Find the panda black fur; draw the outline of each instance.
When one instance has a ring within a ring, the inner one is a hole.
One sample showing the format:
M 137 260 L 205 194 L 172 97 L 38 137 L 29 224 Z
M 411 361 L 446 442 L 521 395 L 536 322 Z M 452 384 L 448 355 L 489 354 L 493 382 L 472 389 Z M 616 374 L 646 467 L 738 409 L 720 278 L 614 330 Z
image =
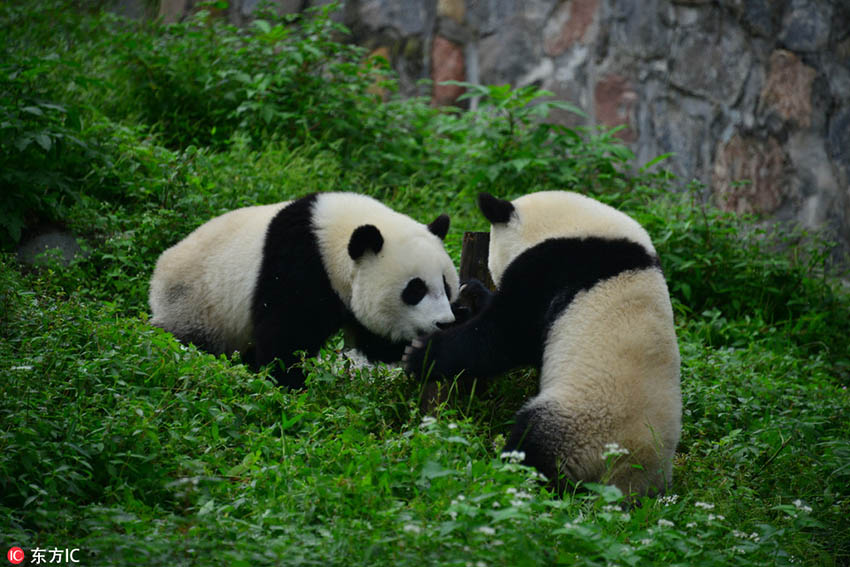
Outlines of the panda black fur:
M 492 225 L 488 265 L 498 291 L 484 301 L 484 309 L 464 323 L 415 342 L 404 355 L 408 369 L 415 374 L 431 373 L 436 379 L 461 373 L 485 379 L 519 366 L 533 365 L 540 369 L 540 391 L 519 410 L 505 449 L 524 452 L 524 462 L 539 469 L 561 491 L 570 483 L 610 481 L 627 494 L 656 494 L 664 491 L 672 478 L 672 461 L 681 430 L 680 360 L 668 291 L 654 248 L 646 231 L 630 217 L 593 199 L 571 192 L 539 192 L 507 202 L 482 193 L 478 205 Z M 611 442 L 629 451 L 628 455 L 617 458 L 609 471 L 602 456 Z
M 441 242 L 448 230 L 449 218 L 442 214 L 427 227 L 367 196 L 349 193 L 319 193 L 288 202 L 238 209 L 210 220 L 160 256 L 151 280 L 149 300 L 152 311 L 152 323 L 214 354 L 249 351 L 257 368 L 279 359 L 287 368 L 297 360 L 292 352 L 303 350 L 312 356 L 340 326 L 352 329 L 358 348 L 372 360 L 399 361 L 405 344 L 420 334 L 432 332 L 455 321 L 449 303 L 458 290 L 457 273 Z M 274 373 L 279 383 L 292 387 L 303 387 L 304 376 L 296 369 Z

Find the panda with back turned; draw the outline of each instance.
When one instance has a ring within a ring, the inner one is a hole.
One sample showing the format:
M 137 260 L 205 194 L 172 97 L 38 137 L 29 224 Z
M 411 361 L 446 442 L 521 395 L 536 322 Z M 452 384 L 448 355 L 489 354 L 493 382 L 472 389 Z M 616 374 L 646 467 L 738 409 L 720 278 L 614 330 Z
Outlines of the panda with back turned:
M 297 361 L 294 351 L 305 351 L 313 357 L 326 340 L 343 326 L 352 330 L 358 347 L 370 360 L 399 361 L 405 345 L 417 336 L 434 331 L 455 321 L 450 304 L 457 293 L 459 277 L 442 244 L 449 227 L 449 217 L 443 214 L 425 226 L 367 196 L 350 193 L 318 193 L 288 202 L 237 209 L 208 221 L 160 256 L 151 280 L 149 298 L 153 324 L 213 354 L 252 351 L 253 365 L 258 368 L 277 360 L 289 370 L 272 372 L 280 384 L 295 388 L 303 386 L 304 374 L 290 366 Z
M 404 356 L 408 371 L 420 376 L 430 374 L 434 379 L 450 378 L 462 372 L 473 377 L 488 378 L 522 365 L 539 368 L 540 390 L 517 413 L 505 450 L 524 453 L 524 462 L 542 472 L 560 493 L 571 483 L 609 481 L 627 494 L 661 494 L 672 480 L 672 461 L 681 431 L 680 361 L 671 304 L 657 255 L 646 231 L 635 220 L 605 204 L 572 192 L 551 191 L 528 194 L 510 202 L 483 193 L 479 197 L 479 208 L 492 225 L 488 266 L 498 290 L 492 295 L 476 281 L 461 291 L 461 295 L 474 295 L 484 308 L 464 323 L 413 342 Z M 611 469 L 603 456 L 615 444 L 629 453 L 616 458 Z

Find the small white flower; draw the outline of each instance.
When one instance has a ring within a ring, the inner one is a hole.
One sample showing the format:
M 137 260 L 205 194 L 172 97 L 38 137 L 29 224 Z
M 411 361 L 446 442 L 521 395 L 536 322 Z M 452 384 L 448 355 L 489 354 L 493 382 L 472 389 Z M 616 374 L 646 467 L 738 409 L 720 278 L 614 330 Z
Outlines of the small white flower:
M 458 428 L 458 425 L 455 423 L 450 423 L 447 425 L 448 429 L 453 430 Z
M 810 513 L 812 512 L 812 508 L 804 503 L 802 500 L 798 499 L 793 501 L 793 505 L 799 510 L 806 513 Z
M 747 538 L 747 534 L 738 530 L 732 530 L 732 532 L 731 532 L 733 536 L 741 539 L 745 539 Z
M 629 454 L 629 450 L 625 447 L 621 447 L 618 443 L 614 442 L 608 443 L 604 446 L 605 449 L 602 454 L 603 461 L 609 457 L 616 457 Z
M 695 522 L 690 522 L 686 524 L 686 528 L 691 529 L 697 527 L 697 523 Z
M 463 494 L 459 494 L 458 496 L 457 494 L 457 500 L 460 501 L 465 501 L 465 496 Z
M 659 500 L 660 503 L 666 507 L 670 505 L 674 504 L 678 501 L 679 497 L 677 494 L 672 494 L 670 495 L 662 496 Z
M 708 520 L 711 521 L 718 520 L 716 521 L 721 521 L 725 520 L 725 516 L 721 515 L 709 514 L 708 516 Z
M 517 489 L 514 487 L 509 487 L 506 489 L 506 493 L 509 494 L 515 494 L 517 493 Z
M 500 459 L 505 460 L 511 463 L 515 464 L 523 462 L 525 459 L 526 454 L 522 451 L 507 451 L 500 454 Z
M 643 539 L 639 540 L 639 543 L 644 546 L 647 546 L 653 543 L 653 540 L 648 538 Z
M 670 521 L 663 518 L 658 520 L 657 525 L 660 527 L 674 527 L 674 522 Z
M 487 567 L 487 564 L 483 561 L 478 561 L 477 563 L 476 561 L 475 567 Z
M 421 422 L 421 427 L 426 427 L 436 423 L 436 418 L 435 418 L 431 416 L 424 416 Z
M 418 526 L 414 524 L 405 524 L 403 527 L 403 531 L 406 532 L 415 534 L 419 534 L 421 532 L 421 528 Z
M 707 510 L 711 510 L 715 508 L 714 504 L 705 502 L 698 501 L 694 503 L 695 507 Z
M 481 526 L 476 530 L 479 532 L 486 535 L 494 535 L 496 531 L 495 529 L 489 526 Z
M 494 508 L 500 508 L 501 506 L 501 504 L 497 501 L 493 501 L 492 506 Z

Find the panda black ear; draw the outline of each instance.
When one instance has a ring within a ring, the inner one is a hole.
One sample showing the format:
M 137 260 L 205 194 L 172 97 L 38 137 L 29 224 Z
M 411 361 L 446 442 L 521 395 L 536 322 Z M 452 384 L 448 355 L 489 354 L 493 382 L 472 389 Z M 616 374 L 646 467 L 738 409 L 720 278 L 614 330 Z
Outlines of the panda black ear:
M 481 192 L 478 197 L 478 202 L 479 208 L 485 217 L 489 220 L 491 224 L 498 224 L 507 223 L 515 209 L 513 205 L 510 201 L 498 199 L 487 193 Z
M 368 249 L 377 254 L 382 248 L 384 240 L 378 228 L 373 225 L 362 225 L 353 231 L 348 244 L 348 253 L 353 260 L 358 260 Z
M 444 240 L 449 229 L 450 223 L 450 217 L 446 214 L 442 214 L 429 224 L 427 226 L 430 232 L 437 236 L 442 240 Z

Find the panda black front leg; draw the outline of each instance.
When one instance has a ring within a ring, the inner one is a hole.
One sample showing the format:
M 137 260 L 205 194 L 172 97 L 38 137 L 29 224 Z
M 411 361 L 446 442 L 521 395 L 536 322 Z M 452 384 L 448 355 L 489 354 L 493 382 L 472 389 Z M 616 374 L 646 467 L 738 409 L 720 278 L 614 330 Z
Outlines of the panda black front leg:
M 465 323 L 445 330 L 436 332 L 413 344 L 406 350 L 405 363 L 407 370 L 415 376 L 421 378 L 428 376 L 433 380 L 450 379 L 463 371 L 470 377 L 490 378 L 516 367 L 533 363 L 536 352 L 528 338 L 532 329 L 521 313 L 511 308 L 511 302 L 502 301 L 499 293 L 493 295 L 486 309 Z

